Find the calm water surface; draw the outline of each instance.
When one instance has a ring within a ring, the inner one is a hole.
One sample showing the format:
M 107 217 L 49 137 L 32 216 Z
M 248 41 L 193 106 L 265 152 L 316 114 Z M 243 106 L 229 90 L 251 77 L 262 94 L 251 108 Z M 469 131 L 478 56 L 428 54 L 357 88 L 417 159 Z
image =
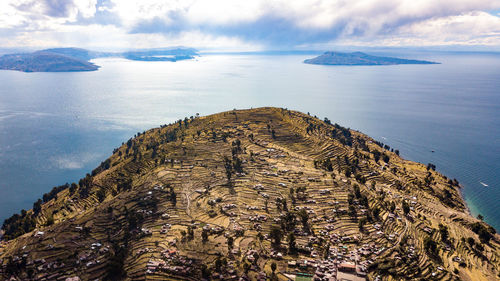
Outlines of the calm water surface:
M 435 163 L 439 171 L 452 178 L 457 178 L 464 186 L 464 195 L 474 215 L 481 213 L 490 224 L 500 230 L 500 54 L 428 54 L 411 57 L 443 62 L 438 65 L 362 66 L 314 66 L 300 63 L 309 56 L 212 55 L 202 56 L 195 61 L 167 62 L 136 62 L 117 59 L 100 59 L 95 62 L 103 67 L 98 71 L 86 73 L 25 73 L 0 70 L 0 221 L 23 208 L 31 208 L 33 202 L 56 185 L 77 181 L 111 154 L 112 150 L 138 132 L 199 113 L 204 115 L 232 109 L 265 106 L 285 107 L 313 114 L 361 131 L 400 150 L 405 158 L 425 163 Z

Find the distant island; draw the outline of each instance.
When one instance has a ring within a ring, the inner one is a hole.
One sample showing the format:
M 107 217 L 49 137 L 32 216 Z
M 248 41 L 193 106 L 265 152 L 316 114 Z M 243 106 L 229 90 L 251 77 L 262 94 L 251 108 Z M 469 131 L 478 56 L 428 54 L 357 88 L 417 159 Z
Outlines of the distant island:
M 8 54 L 0 57 L 0 69 L 5 70 L 14 70 L 26 72 L 61 72 L 94 71 L 100 68 L 89 60 L 106 57 L 119 57 L 131 60 L 142 61 L 175 61 L 191 59 L 198 55 L 197 50 L 190 48 L 177 47 L 172 48 L 141 50 L 118 53 L 110 52 L 97 52 L 79 48 L 56 48 L 43 50 L 30 53 Z
M 122 53 L 122 57 L 130 60 L 145 61 L 170 61 L 174 62 L 176 61 L 193 59 L 196 56 L 198 56 L 196 49 L 190 48 L 171 48 L 173 49 L 143 50 Z
M 342 52 L 326 52 L 321 55 L 311 59 L 307 59 L 303 62 L 308 64 L 327 65 L 386 65 L 409 64 L 439 64 L 436 62 L 427 61 L 419 60 L 413 60 L 397 58 L 389 57 L 384 57 L 369 55 L 365 53 L 361 52 L 344 53 Z
M 87 61 L 72 57 L 47 51 L 38 51 L 33 53 L 23 54 L 11 54 L 0 57 L 0 69 L 7 70 L 16 70 L 26 72 L 60 72 L 83 71 L 96 71 L 99 67 L 94 64 Z

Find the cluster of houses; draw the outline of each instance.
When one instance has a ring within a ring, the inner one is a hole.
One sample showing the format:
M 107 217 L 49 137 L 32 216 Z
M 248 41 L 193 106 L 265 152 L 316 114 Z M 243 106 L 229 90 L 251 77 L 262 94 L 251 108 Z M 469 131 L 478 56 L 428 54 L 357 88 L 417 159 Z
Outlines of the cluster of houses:
M 153 251 L 154 250 L 147 247 L 144 248 L 142 248 L 136 251 L 136 255 L 139 256 L 145 253 L 148 253 Z
M 167 272 L 171 274 L 182 276 L 188 276 L 192 273 L 194 264 L 195 263 L 193 260 L 180 255 L 178 253 L 176 249 L 167 249 L 163 251 L 162 250 L 161 255 L 162 259 L 150 259 L 146 266 L 146 274 L 152 274 L 158 272 L 158 271 Z
M 267 148 L 266 151 L 267 152 L 270 154 L 274 154 L 270 156 L 273 158 L 287 157 L 285 156 L 287 155 L 281 154 L 276 154 L 273 152 L 282 152 L 279 150 L 277 150 L 273 148 Z
M 235 217 L 238 215 L 233 211 L 229 211 L 236 208 L 236 205 L 234 204 L 226 204 L 221 207 L 221 213 L 222 213 L 230 217 Z
M 152 235 L 152 231 L 150 229 L 146 228 L 141 228 L 140 233 L 141 234 L 145 236 L 147 236 Z
M 31 267 L 35 269 L 36 275 L 34 280 L 66 280 L 68 279 L 62 275 L 64 274 L 57 272 L 53 272 L 65 267 L 66 267 L 66 263 L 59 261 L 54 261 L 48 262 L 44 259 L 38 259 L 32 260 L 28 258 L 28 254 L 26 253 L 21 256 L 13 256 L 11 261 L 19 266 L 27 267 Z M 0 273 L 4 273 L 5 268 L 1 266 Z M 0 259 L 0 264 L 2 262 Z
M 259 257 L 259 253 L 255 250 L 254 249 L 249 249 L 245 254 L 246 261 L 247 260 L 251 263 L 253 263 L 256 259 L 257 258 Z
M 169 223 L 162 225 L 160 232 L 162 234 L 167 234 L 171 227 L 171 224 L 167 224 Z
M 319 262 L 314 274 L 313 280 L 318 281 L 336 281 L 337 273 L 337 264 L 331 261 L 325 260 L 323 260 Z
M 273 172 L 269 172 L 268 171 L 264 172 L 264 175 L 269 176 L 278 177 L 278 173 Z
M 101 262 L 98 257 L 107 254 L 110 250 L 108 245 L 104 245 L 99 242 L 95 242 L 90 244 L 89 249 L 90 250 L 80 253 L 78 257 L 77 264 L 81 264 L 85 265 L 86 268 L 88 268 L 101 264 Z
M 343 280 L 362 281 L 366 280 L 367 271 L 365 266 L 354 263 L 355 262 L 346 261 L 330 258 L 331 259 L 317 260 L 309 260 L 305 259 L 296 261 L 294 260 L 288 262 L 288 266 L 290 270 L 305 270 L 314 272 L 311 280 L 318 281 L 332 281 Z
M 313 272 L 311 276 L 314 281 L 350 280 L 360 281 L 366 280 L 367 268 L 374 262 L 375 256 L 382 254 L 387 249 L 374 243 L 359 245 L 360 237 L 333 233 L 339 226 L 334 218 L 323 217 L 324 219 L 317 217 L 315 210 L 311 204 L 317 204 L 316 200 L 312 199 L 303 200 L 308 206 L 294 206 L 296 211 L 303 209 L 310 215 L 311 220 L 324 220 L 328 222 L 324 229 L 319 231 L 319 236 L 312 236 L 300 228 L 293 229 L 297 236 L 309 238 L 305 243 L 303 238 L 297 240 L 297 247 L 301 252 L 309 255 L 310 259 L 293 260 L 288 262 L 289 269 L 294 271 Z M 162 254 L 162 260 L 154 259 L 150 260 L 147 265 L 147 273 L 151 274 L 160 271 L 166 271 L 178 275 L 184 275 L 192 269 L 190 260 L 180 257 L 175 250 L 164 250 Z M 254 272 L 258 272 L 256 279 L 266 280 L 267 276 L 255 263 L 260 255 L 281 261 L 285 256 L 279 251 L 271 251 L 269 255 L 250 249 L 241 256 L 254 267 Z M 225 270 L 218 272 L 212 272 L 211 279 L 216 280 L 248 280 L 246 275 L 238 276 L 236 269 L 227 270 L 225 265 Z M 335 246 L 330 247 L 327 257 L 323 258 L 323 253 L 317 251 L 311 245 L 318 243 L 317 239 L 326 239 Z M 248 216 L 248 220 L 253 223 L 253 229 L 262 230 L 262 223 L 268 221 L 268 216 L 261 214 L 252 214 Z M 347 213 L 347 209 L 338 208 L 339 202 L 334 200 L 327 203 L 335 208 L 331 211 L 334 216 Z M 217 226 L 204 225 L 203 230 L 213 234 L 223 233 L 224 229 Z M 257 191 L 259 195 L 266 199 L 271 198 L 268 194 L 263 192 L 265 189 L 264 184 L 254 184 L 253 189 Z M 232 210 L 238 207 L 234 204 L 227 203 L 220 207 L 221 212 L 229 216 Z M 234 223 L 234 219 L 229 218 L 233 223 L 233 230 L 243 232 L 244 228 Z M 381 235 L 385 235 L 380 224 L 376 224 L 372 227 Z M 268 176 L 277 176 L 289 170 L 275 172 L 264 172 Z M 164 224 L 160 233 L 166 234 L 170 228 L 171 224 Z M 247 205 L 246 210 L 262 210 L 263 207 Z M 318 194 L 323 195 L 331 194 L 330 189 L 321 189 Z M 221 198 L 210 200 L 211 205 L 222 202 Z M 310 182 L 320 182 L 320 179 L 311 177 L 306 180 Z M 231 254 L 235 256 L 241 253 L 236 249 L 232 249 Z M 396 240 L 396 234 L 392 234 L 385 238 Z M 397 216 L 390 214 L 388 219 L 396 220 Z M 280 182 L 277 186 L 287 187 L 287 184 Z M 274 218 L 274 223 L 279 223 L 281 218 Z M 268 152 L 275 152 L 275 149 L 268 149 Z M 265 239 L 269 239 L 269 235 L 265 233 Z
M 329 189 L 323 189 L 319 191 L 319 194 L 322 195 L 327 195 L 331 193 Z
M 203 226 L 203 228 L 201 228 L 205 231 L 208 231 L 208 233 L 213 234 L 219 234 L 223 232 L 225 230 L 222 227 L 218 226 L 211 226 L 207 224 L 208 225 Z
M 264 186 L 261 184 L 258 184 L 254 185 L 253 189 L 259 191 L 260 191 L 264 190 Z
M 241 279 L 245 277 L 239 277 L 236 268 L 237 267 L 234 261 L 230 261 L 222 268 L 220 268 L 219 272 L 217 271 L 212 272 L 211 277 L 212 280 L 225 280 L 223 281 L 230 280 L 234 281 L 239 280 L 247 280 L 245 279 Z
M 267 221 L 267 216 L 263 215 L 253 215 L 255 216 L 250 216 L 249 219 L 251 222 L 263 222 Z
M 276 251 L 272 250 L 274 251 L 271 251 L 270 255 L 269 255 L 271 258 L 279 260 L 283 258 L 283 254 L 280 252 Z
M 254 206 L 247 206 L 247 210 L 258 210 L 262 209 L 262 207 Z
M 236 223 L 234 223 L 233 226 L 233 230 L 238 236 L 243 235 L 244 231 L 245 233 L 245 228 L 240 225 Z
M 300 240 L 297 241 L 297 246 L 304 253 L 309 253 L 311 259 L 301 259 L 288 261 L 288 265 L 289 271 L 313 272 L 312 279 L 316 281 L 328 281 L 345 280 L 362 281 L 366 280 L 367 269 L 371 264 L 375 262 L 375 258 L 387 250 L 386 248 L 375 243 L 371 243 L 359 245 L 359 237 L 344 235 L 336 233 L 329 233 L 329 230 L 334 230 L 334 225 L 329 225 L 328 229 L 321 231 L 320 235 L 328 239 L 334 246 L 330 247 L 327 256 L 323 259 L 320 258 L 321 254 L 317 252 L 314 248 L 309 246 L 317 242 L 319 237 L 309 236 L 306 241 Z M 415 249 L 410 247 L 409 255 L 414 255 Z M 275 254 L 270 256 L 278 260 Z M 381 229 L 378 224 L 377 229 Z
M 34 265 L 38 271 L 38 272 L 42 272 L 49 271 L 55 269 L 64 268 L 65 266 L 66 265 L 62 262 L 56 262 L 58 261 L 50 262 L 46 262 L 45 259 L 36 259 L 38 260 L 28 261 L 26 264 L 26 266 L 30 266 Z

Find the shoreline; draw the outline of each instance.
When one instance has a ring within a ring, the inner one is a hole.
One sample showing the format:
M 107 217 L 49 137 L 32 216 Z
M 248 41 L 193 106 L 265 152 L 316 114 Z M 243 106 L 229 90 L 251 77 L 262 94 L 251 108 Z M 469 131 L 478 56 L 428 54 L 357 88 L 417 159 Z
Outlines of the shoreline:
M 466 187 L 459 183 L 459 189 L 458 189 L 460 196 L 464 203 L 466 209 L 466 213 L 472 217 L 474 217 L 474 215 L 473 215 L 470 207 L 466 200 L 465 193 L 464 194 L 463 189 Z

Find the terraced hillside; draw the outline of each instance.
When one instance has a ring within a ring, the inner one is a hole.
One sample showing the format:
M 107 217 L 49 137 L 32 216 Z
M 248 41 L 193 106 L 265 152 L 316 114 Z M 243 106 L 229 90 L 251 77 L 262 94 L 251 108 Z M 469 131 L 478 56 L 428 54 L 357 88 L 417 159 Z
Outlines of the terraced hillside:
M 459 183 L 435 172 L 435 167 L 407 161 L 399 157 L 398 152 L 360 133 L 302 113 L 276 108 L 259 108 L 248 110 L 236 110 L 203 117 L 192 117 L 139 134 L 115 150 L 112 156 L 79 182 L 58 187 L 34 204 L 34 208 L 9 218 L 3 226 L 4 238 L 0 247 L 0 279 L 25 280 L 142 280 L 341 280 L 499 280 L 499 237 L 491 227 L 469 215 L 459 192 Z

